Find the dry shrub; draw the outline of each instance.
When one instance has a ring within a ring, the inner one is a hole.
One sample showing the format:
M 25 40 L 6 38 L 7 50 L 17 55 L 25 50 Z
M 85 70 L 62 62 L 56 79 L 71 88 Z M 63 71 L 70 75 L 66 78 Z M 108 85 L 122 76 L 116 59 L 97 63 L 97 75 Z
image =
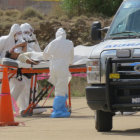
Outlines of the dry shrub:
M 86 78 L 78 77 L 72 77 L 71 84 L 71 92 L 72 96 L 78 96 L 76 97 L 85 96 L 85 88 L 87 85 L 87 83 Z
M 56 3 L 57 4 L 54 4 L 51 10 L 48 14 L 49 17 L 55 16 L 56 17 L 61 17 L 65 15 L 63 10 L 62 9 L 60 4 Z
M 20 11 L 15 9 L 13 10 L 7 10 L 4 12 L 6 16 L 13 17 L 19 17 L 20 13 Z
M 4 14 L 2 10 L 0 10 L 0 16 L 4 16 L 2 15 Z
M 25 19 L 32 18 L 36 17 L 41 20 L 42 18 L 43 20 L 43 14 L 37 10 L 31 7 L 29 7 L 25 9 L 21 15 L 21 19 Z

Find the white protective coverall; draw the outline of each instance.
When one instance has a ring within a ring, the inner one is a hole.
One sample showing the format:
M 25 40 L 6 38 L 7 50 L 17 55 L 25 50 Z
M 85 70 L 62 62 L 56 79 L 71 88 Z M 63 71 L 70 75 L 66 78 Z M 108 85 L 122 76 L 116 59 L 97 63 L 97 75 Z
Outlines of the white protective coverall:
M 41 52 L 41 50 L 38 42 L 36 38 L 36 35 L 34 34 L 34 30 L 32 26 L 30 24 L 27 23 L 21 24 L 21 27 L 20 25 L 23 34 L 23 38 L 26 39 L 24 40 L 31 43 L 28 43 L 27 50 L 27 52 L 32 52 L 33 51 L 37 52 Z M 33 41 L 35 42 L 32 42 Z
M 28 42 L 27 45 L 27 52 L 41 52 L 41 50 L 39 46 L 38 42 L 34 34 L 33 33 L 34 30 L 33 29 L 31 25 L 27 23 L 23 23 L 25 24 L 21 24 L 20 28 L 21 28 L 24 40 Z M 29 105 L 29 101 L 30 87 L 31 80 L 24 76 L 23 76 L 26 81 L 26 86 L 24 90 L 25 91 L 23 95 L 22 93 L 18 99 L 18 102 L 24 106 L 25 107 L 27 107 Z M 45 108 L 41 108 L 39 109 L 35 109 L 33 110 L 33 114 L 37 114 L 45 112 L 46 110 Z M 33 39 L 36 42 L 32 42 L 30 43 Z
M 15 36 L 16 33 L 21 32 L 20 26 L 18 24 L 14 24 L 11 28 L 9 35 L 0 37 L 0 56 L 1 58 L 5 57 L 6 50 L 7 51 L 9 50 L 16 45 L 15 39 L 16 41 L 18 39 L 17 36 Z
M 66 39 L 66 33 L 64 29 L 63 28 L 59 28 L 56 33 L 56 39 L 54 40 L 50 43 L 48 45 L 45 49 L 43 55 L 44 59 L 46 60 L 50 60 L 50 75 L 49 82 L 51 82 L 55 87 L 55 97 L 53 105 L 53 112 L 51 116 L 52 117 L 54 118 L 59 117 L 69 117 L 70 115 L 65 106 L 66 98 L 67 100 L 68 88 L 68 84 L 71 78 L 71 75 L 69 71 L 69 64 L 70 66 L 73 62 L 74 54 L 74 49 L 72 41 Z
M 22 36 L 20 26 L 18 24 L 14 24 L 11 28 L 9 35 L 0 37 L 0 56 L 1 58 L 5 57 L 6 50 L 7 51 L 9 50 L 16 45 L 16 42 L 19 42 L 19 39 L 20 41 Z M 17 99 L 18 98 L 20 94 L 25 93 L 23 92 L 25 87 L 25 82 L 24 78 L 22 81 L 19 81 L 16 77 L 16 76 L 10 79 L 10 88 L 11 94 L 14 98 L 16 101 Z M 26 108 L 22 108 L 22 105 L 18 105 L 20 106 L 20 110 L 24 110 Z M 20 35 L 17 34 L 20 33 Z

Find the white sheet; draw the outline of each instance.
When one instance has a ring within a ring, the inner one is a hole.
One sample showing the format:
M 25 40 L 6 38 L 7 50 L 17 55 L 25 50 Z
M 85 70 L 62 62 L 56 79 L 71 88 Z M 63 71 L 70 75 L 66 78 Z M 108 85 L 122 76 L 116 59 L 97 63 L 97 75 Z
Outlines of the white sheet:
M 31 58 L 34 60 L 39 61 L 43 60 L 43 52 L 32 52 L 32 54 Z
M 22 63 L 20 61 L 7 58 L 2 58 L 0 61 L 1 64 L 10 64 L 10 63 L 7 62 L 11 62 L 11 64 L 12 66 L 12 62 L 14 66 L 16 62 L 16 64 L 17 64 L 19 68 L 32 68 L 30 67 L 35 68 L 48 68 L 49 66 L 49 61 L 42 61 L 43 59 L 43 52 L 34 52 L 32 56 L 33 61 L 34 60 L 41 61 L 38 65 L 33 65 L 31 66 L 30 64 Z M 92 52 L 93 47 L 79 46 L 78 46 L 74 48 L 74 58 L 73 65 L 81 65 L 86 64 L 87 61 L 89 56 L 90 56 L 91 50 Z
M 93 47 L 91 46 L 84 46 L 80 45 L 74 48 L 74 60 L 73 64 L 75 65 L 86 64 L 91 53 L 93 49 Z
M 1 64 L 11 66 L 15 66 L 16 68 L 16 64 L 18 68 L 32 68 L 30 67 L 35 68 L 48 68 L 49 66 L 49 61 L 45 61 L 41 62 L 37 65 L 33 65 L 24 63 L 21 63 L 20 61 L 7 58 L 2 58 L 0 61 Z

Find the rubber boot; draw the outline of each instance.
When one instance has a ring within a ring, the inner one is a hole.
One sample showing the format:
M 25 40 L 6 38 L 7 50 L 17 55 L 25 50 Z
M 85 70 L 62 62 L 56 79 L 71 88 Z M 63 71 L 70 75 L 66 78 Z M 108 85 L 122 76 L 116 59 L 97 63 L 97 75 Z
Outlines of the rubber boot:
M 66 97 L 64 96 L 57 96 L 54 98 L 53 107 L 53 111 L 51 115 L 51 118 L 65 118 L 70 117 L 70 111 L 69 113 L 67 108 L 66 107 L 66 103 L 65 105 L 66 101 Z

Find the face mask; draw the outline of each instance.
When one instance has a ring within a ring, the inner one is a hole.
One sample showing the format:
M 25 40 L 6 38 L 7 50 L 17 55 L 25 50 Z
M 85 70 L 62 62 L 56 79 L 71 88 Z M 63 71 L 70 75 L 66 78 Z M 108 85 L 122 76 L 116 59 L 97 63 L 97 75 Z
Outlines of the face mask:
M 32 40 L 36 40 L 36 36 L 33 32 L 30 36 L 31 36 Z
M 29 41 L 32 40 L 31 36 L 28 34 L 23 34 L 23 37 L 25 41 Z
M 22 43 L 26 41 L 22 39 L 24 38 L 23 37 L 21 33 L 17 34 L 15 36 L 15 44 L 17 45 Z M 22 48 L 20 47 L 13 50 L 15 51 L 13 52 L 17 53 L 21 53 L 22 52 Z
M 25 42 L 23 39 L 23 38 L 22 34 L 16 34 L 15 36 L 15 40 L 16 44 L 19 44 Z

